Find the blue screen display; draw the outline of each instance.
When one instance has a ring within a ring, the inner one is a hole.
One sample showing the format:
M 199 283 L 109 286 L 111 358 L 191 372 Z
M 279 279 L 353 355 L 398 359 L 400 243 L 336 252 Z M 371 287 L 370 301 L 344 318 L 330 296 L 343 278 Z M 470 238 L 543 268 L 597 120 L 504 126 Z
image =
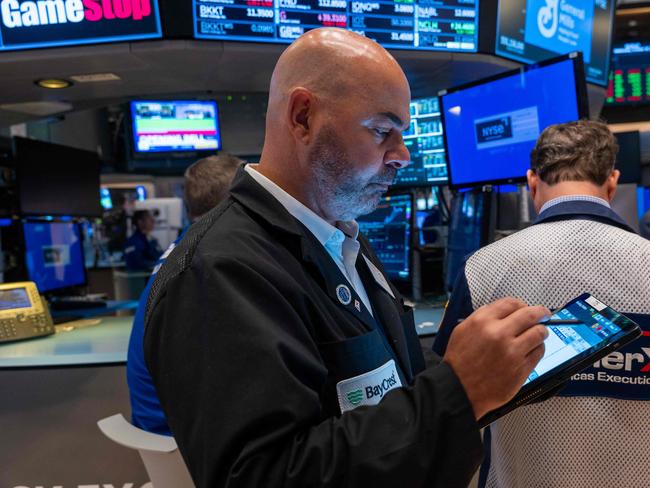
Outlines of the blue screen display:
M 26 262 L 30 281 L 35 282 L 40 292 L 45 292 L 85 284 L 86 280 L 81 238 L 78 225 L 71 222 L 24 222 L 23 226 L 26 249 Z
M 377 256 L 382 263 L 389 277 L 396 280 L 408 280 L 410 276 L 411 224 L 413 207 L 410 195 L 395 195 L 383 197 L 375 211 L 357 219 L 361 232 L 367 237 Z
M 540 133 L 549 125 L 577 120 L 580 116 L 573 60 L 566 60 L 524 71 L 502 78 L 442 95 L 442 105 L 447 145 L 447 157 L 452 185 L 468 185 L 523 178 L 530 164 L 530 153 Z
M 185 101 L 131 101 L 131 107 L 134 147 L 136 152 L 145 153 L 154 152 L 218 150 L 221 146 L 221 137 L 218 121 L 218 109 L 215 101 L 204 101 L 189 100 Z
M 143 39 L 162 38 L 162 33 L 157 0 L 0 0 L 0 51 L 97 43 L 116 42 Z
M 587 80 L 597 84 L 606 85 L 611 47 L 611 35 L 616 3 L 614 0 L 499 0 L 495 52 L 499 55 L 528 63 L 537 62 L 574 51 L 581 51 L 583 55 Z
M 194 11 L 194 32 L 196 38 L 281 43 L 290 43 L 305 32 L 318 27 L 335 27 L 346 28 L 369 38 L 388 48 L 477 52 L 479 0 L 390 0 L 379 2 L 371 0 L 193 0 Z

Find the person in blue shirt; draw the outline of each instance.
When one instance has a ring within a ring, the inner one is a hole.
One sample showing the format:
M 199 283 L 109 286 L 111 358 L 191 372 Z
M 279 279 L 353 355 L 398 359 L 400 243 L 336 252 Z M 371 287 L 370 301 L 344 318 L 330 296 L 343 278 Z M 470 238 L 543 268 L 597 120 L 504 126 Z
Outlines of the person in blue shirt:
M 124 249 L 124 257 L 127 270 L 132 271 L 151 271 L 162 254 L 162 250 L 158 242 L 151 234 L 155 227 L 155 219 L 149 210 L 137 210 L 133 216 L 133 224 L 136 230 L 126 241 Z
M 155 275 L 159 268 L 183 237 L 186 231 L 183 231 L 176 241 L 161 255 L 154 267 L 152 275 L 141 295 L 134 321 L 128 349 L 127 368 L 127 381 L 129 388 L 133 425 L 149 432 L 172 436 L 143 357 L 144 319 L 146 304 Z M 229 188 L 237 169 L 244 162 L 233 156 L 224 154 L 201 159 L 188 167 L 184 175 L 184 185 L 185 203 L 191 220 L 195 221 L 227 197 Z

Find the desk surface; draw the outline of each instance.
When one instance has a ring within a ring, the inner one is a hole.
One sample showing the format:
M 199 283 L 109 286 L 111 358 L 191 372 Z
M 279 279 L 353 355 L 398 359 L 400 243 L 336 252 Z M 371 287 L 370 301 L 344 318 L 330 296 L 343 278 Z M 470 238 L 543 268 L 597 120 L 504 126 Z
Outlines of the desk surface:
M 132 325 L 133 316 L 126 317 L 108 317 L 84 319 L 56 325 L 57 333 L 50 336 L 0 345 L 0 368 L 23 367 L 72 366 L 126 362 L 128 343 Z M 429 335 L 436 332 L 444 312 L 443 308 L 415 307 L 415 322 L 418 335 Z
M 0 368 L 21 367 L 37 367 L 91 365 L 126 362 L 128 343 L 132 325 L 133 316 L 126 317 L 107 317 L 79 320 L 58 325 L 56 334 L 40 338 L 4 344 L 0 344 Z

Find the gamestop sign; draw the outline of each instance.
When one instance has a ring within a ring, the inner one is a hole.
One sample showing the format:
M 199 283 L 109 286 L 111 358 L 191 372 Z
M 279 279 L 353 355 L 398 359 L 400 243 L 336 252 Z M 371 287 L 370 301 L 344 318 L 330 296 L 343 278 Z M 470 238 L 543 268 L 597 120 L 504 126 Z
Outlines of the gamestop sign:
M 161 38 L 160 20 L 157 0 L 0 0 L 0 50 L 10 50 L 108 42 L 115 42 L 142 39 Z

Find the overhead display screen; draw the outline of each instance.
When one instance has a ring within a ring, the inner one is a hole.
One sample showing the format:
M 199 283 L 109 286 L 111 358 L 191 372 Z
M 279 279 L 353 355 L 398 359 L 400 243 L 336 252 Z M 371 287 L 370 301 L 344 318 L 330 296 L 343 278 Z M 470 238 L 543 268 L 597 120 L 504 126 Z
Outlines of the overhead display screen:
M 478 0 L 398 0 L 386 1 L 326 0 L 194 0 L 194 30 L 196 38 L 279 43 L 290 43 L 308 30 L 320 27 L 339 27 L 349 29 L 374 40 L 387 48 L 462 51 L 473 52 L 477 51 L 478 17 Z
M 650 44 L 630 43 L 613 48 L 612 58 L 606 102 L 610 105 L 633 105 L 650 103 Z
M 496 54 L 512 59 L 524 62 L 536 62 L 574 51 L 582 51 L 587 81 L 606 86 L 609 67 L 609 55 L 615 4 L 614 0 L 499 0 L 495 50 Z
M 134 148 L 136 152 L 165 152 L 215 150 L 220 149 L 221 145 L 217 105 L 215 101 L 179 100 L 168 101 L 131 101 L 131 108 Z
M 447 183 L 447 172 L 439 100 L 436 96 L 412 101 L 410 105 L 411 120 L 409 129 L 403 133 L 404 142 L 410 153 L 410 165 L 398 171 L 393 186 L 428 186 Z
M 97 43 L 115 42 L 162 37 L 157 0 L 0 0 L 0 51 Z
M 584 102 L 584 79 L 581 72 L 581 63 L 574 65 L 575 60 L 564 56 L 563 60 L 540 66 L 529 67 L 451 90 L 441 97 L 450 181 L 453 186 L 479 186 L 483 184 L 522 180 L 530 166 L 530 153 L 540 133 L 549 125 L 578 120 L 585 115 Z

